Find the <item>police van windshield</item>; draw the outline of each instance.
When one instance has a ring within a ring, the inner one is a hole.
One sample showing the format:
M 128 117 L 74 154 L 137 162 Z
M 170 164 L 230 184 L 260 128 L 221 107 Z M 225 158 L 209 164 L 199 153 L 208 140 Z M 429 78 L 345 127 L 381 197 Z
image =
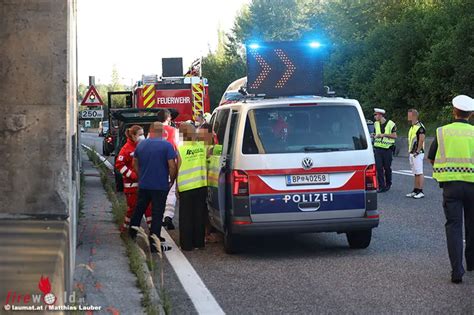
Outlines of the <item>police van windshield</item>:
M 243 154 L 260 154 L 283 153 L 344 151 L 367 149 L 367 141 L 358 111 L 354 106 L 332 105 L 315 105 L 313 106 L 290 106 L 255 109 L 249 111 L 247 116 L 242 149 Z

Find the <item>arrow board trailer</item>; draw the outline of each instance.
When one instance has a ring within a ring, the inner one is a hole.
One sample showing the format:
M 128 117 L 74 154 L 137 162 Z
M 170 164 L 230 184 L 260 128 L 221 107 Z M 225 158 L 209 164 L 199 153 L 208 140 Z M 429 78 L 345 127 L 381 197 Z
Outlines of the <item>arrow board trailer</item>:
M 319 42 L 266 42 L 264 43 L 251 43 L 246 45 L 247 63 L 247 79 L 248 77 L 247 89 L 248 93 L 256 95 L 263 95 L 267 97 L 294 96 L 299 95 L 323 95 L 323 64 L 324 50 Z

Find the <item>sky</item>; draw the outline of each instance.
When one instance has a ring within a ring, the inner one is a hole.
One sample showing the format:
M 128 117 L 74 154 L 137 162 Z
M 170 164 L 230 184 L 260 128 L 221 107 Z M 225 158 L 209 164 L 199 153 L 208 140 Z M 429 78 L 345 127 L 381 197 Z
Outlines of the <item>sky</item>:
M 117 68 L 123 84 L 130 85 L 141 78 L 142 74 L 156 74 L 161 75 L 161 57 L 183 57 L 183 68 L 188 68 L 192 61 L 207 54 L 210 48 L 213 52 L 217 48 L 218 28 L 228 32 L 232 27 L 235 17 L 243 6 L 251 0 L 201 0 L 197 1 L 187 0 L 77 0 L 78 6 L 77 28 L 78 36 L 78 70 L 79 82 L 87 85 L 89 75 L 94 75 L 97 83 L 105 84 L 110 83 L 113 66 Z

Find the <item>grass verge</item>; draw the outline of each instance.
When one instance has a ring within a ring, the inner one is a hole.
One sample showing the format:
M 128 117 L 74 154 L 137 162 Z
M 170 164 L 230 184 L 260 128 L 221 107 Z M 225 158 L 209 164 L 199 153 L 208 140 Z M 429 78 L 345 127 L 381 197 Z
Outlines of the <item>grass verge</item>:
M 138 248 L 134 242 L 125 234 L 122 233 L 121 237 L 125 245 L 126 251 L 129 258 L 129 262 L 130 270 L 134 273 L 137 278 L 137 284 L 143 295 L 142 304 L 147 314 L 152 315 L 159 314 L 159 310 L 153 303 L 151 297 L 151 293 L 146 281 L 144 274 L 142 259 Z M 100 160 L 93 148 L 93 151 L 87 150 L 88 159 L 99 169 L 101 181 L 106 192 L 108 198 L 112 205 L 112 213 L 115 221 L 118 226 L 122 224 L 127 207 L 125 199 L 121 196 L 117 196 L 114 186 L 109 177 L 110 171 Z M 164 310 L 167 315 L 171 309 L 168 296 L 163 292 L 159 297 L 166 297 L 162 301 Z M 149 259 L 147 259 L 147 266 L 152 266 L 153 262 Z M 165 300 L 169 307 L 165 308 Z

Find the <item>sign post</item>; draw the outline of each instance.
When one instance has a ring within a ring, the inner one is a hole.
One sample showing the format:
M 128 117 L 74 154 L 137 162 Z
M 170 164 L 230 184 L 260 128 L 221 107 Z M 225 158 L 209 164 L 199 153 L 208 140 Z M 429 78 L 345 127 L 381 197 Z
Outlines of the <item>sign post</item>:
M 95 85 L 91 85 L 85 95 L 81 103 L 81 106 L 103 106 L 104 104 L 99 94 L 94 86 Z
M 79 119 L 94 119 L 98 118 L 103 119 L 104 115 L 104 111 L 102 110 L 84 110 L 79 112 Z

